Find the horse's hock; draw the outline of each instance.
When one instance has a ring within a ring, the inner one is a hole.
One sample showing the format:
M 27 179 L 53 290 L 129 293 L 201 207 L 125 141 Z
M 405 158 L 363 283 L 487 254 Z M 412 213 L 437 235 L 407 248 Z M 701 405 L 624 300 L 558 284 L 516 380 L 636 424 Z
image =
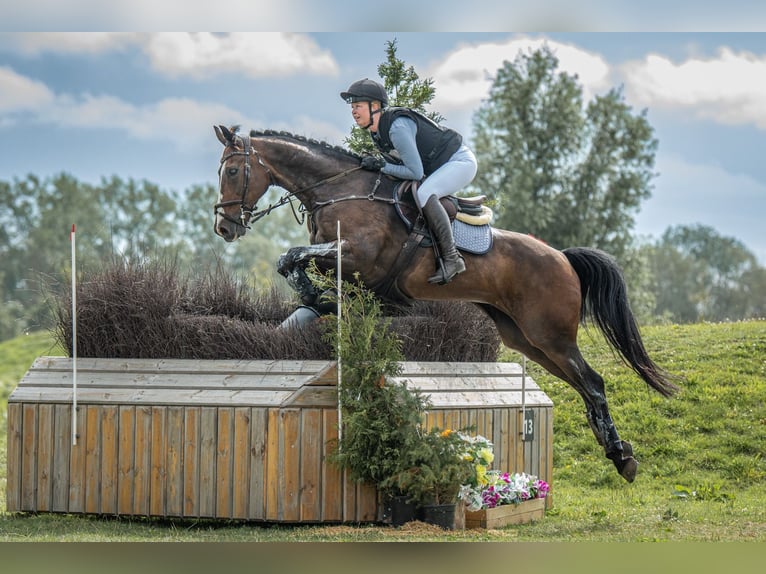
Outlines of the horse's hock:
M 294 523 L 373 522 L 382 519 L 382 505 L 374 487 L 353 483 L 327 459 L 338 433 L 336 363 L 324 361 L 220 361 L 128 359 L 78 359 L 76 417 L 72 417 L 73 389 L 72 359 L 56 357 L 38 358 L 8 399 L 7 511 L 22 511 L 194 518 L 215 518 Z M 495 443 L 495 469 L 534 474 L 550 483 L 552 476 L 552 402 L 516 363 L 421 363 L 407 362 L 399 379 L 429 395 L 433 407 L 427 415 L 427 425 L 456 429 L 471 426 Z M 76 445 L 72 439 L 72 419 L 76 420 Z

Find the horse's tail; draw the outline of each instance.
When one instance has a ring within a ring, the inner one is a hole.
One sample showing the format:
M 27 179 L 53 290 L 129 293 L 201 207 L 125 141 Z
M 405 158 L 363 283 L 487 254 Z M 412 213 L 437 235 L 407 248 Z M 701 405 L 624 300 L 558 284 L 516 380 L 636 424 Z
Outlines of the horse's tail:
M 645 348 L 636 321 L 628 303 L 626 284 L 621 270 L 613 258 L 600 250 L 578 247 L 562 250 L 580 279 L 582 296 L 581 315 L 582 323 L 589 314 L 603 333 L 608 341 L 619 353 L 627 365 L 631 367 L 647 384 L 665 396 L 670 396 L 678 390 L 677 386 L 670 381 L 670 376 L 653 362 Z

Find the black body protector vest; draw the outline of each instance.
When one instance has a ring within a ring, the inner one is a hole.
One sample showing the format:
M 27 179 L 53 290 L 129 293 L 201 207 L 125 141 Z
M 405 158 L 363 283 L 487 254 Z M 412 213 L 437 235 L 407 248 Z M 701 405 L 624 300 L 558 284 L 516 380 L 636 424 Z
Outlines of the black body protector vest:
M 380 117 L 377 134 L 373 134 L 373 142 L 389 163 L 402 164 L 390 139 L 389 134 L 391 125 L 395 119 L 401 116 L 409 117 L 417 123 L 416 144 L 420 154 L 425 176 L 428 176 L 448 161 L 451 156 L 458 150 L 462 143 L 462 136 L 454 130 L 440 126 L 424 115 L 409 108 L 397 107 L 385 108 Z

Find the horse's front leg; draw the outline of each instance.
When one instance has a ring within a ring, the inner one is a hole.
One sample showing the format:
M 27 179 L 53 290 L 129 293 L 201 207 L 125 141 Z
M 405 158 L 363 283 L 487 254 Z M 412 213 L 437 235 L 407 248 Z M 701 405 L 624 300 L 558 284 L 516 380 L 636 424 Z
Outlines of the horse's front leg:
M 319 270 L 324 271 L 334 268 L 337 264 L 337 241 L 306 246 L 293 247 L 279 257 L 276 271 L 286 278 L 289 285 L 299 296 L 303 305 L 316 306 L 319 302 L 320 291 L 311 281 L 305 271 L 310 261 L 314 260 Z M 341 251 L 345 243 L 341 242 Z

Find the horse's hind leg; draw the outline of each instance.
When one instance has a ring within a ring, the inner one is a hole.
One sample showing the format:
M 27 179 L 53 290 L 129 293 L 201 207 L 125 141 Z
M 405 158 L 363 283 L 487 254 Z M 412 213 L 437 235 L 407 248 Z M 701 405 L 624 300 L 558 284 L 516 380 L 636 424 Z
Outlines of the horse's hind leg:
M 598 441 L 605 450 L 606 457 L 612 460 L 620 475 L 631 483 L 635 478 L 638 464 L 633 455 L 632 446 L 626 441 L 621 440 L 611 416 L 606 398 L 604 381 L 602 377 L 587 364 L 576 345 L 572 343 L 565 351 L 557 353 L 546 349 L 546 353 L 568 376 L 568 382 L 580 393 L 587 407 L 586 416 L 592 430 Z
M 514 320 L 501 311 L 489 305 L 478 304 L 495 323 L 502 340 L 507 347 L 518 350 L 555 376 L 568 383 L 581 395 L 586 406 L 586 416 L 590 426 L 598 442 L 605 450 L 606 457 L 612 460 L 620 475 L 630 482 L 634 480 L 637 469 L 637 462 L 633 457 L 631 444 L 620 439 L 610 414 L 606 398 L 603 378 L 588 365 L 574 343 L 563 344 L 563 350 L 555 351 L 544 345 L 536 346 L 527 337 Z

